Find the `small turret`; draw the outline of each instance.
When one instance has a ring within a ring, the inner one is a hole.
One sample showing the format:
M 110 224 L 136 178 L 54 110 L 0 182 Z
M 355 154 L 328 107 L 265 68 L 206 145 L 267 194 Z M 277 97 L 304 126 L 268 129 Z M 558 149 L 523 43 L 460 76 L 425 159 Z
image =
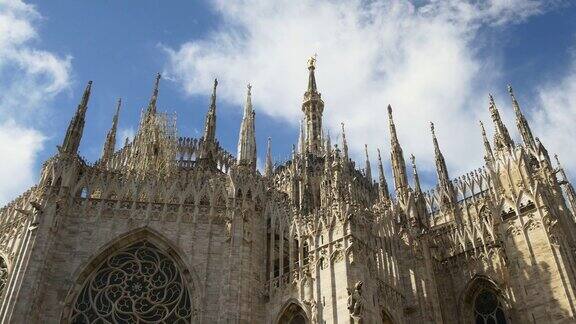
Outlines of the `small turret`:
M 365 155 L 366 159 L 365 164 L 365 175 L 369 182 L 370 183 L 372 183 L 372 180 L 371 167 L 368 152 L 367 144 L 365 144 Z
M 380 199 L 386 201 L 388 201 L 390 198 L 388 187 L 383 168 L 380 151 L 381 150 L 377 149 L 378 156 L 378 160 L 379 182 L 379 191 Z
M 491 117 L 494 123 L 496 131 L 494 137 L 494 141 L 496 150 L 509 149 L 513 148 L 514 144 L 512 140 L 506 127 L 502 121 L 498 110 L 493 97 L 490 93 L 489 98 L 489 108 L 491 115 Z
M 515 112 L 516 120 L 517 127 L 519 131 L 523 141 L 524 145 L 528 148 L 535 149 L 535 141 L 528 123 L 523 113 L 522 112 L 514 94 L 511 85 L 508 85 L 507 88 L 512 100 L 513 107 Z
M 157 108 L 157 104 L 159 89 L 159 82 L 161 78 L 161 74 L 157 73 L 155 80 L 155 82 L 152 94 L 151 99 L 150 99 L 147 111 L 148 114 L 153 115 L 156 113 Z
M 92 81 L 89 81 L 86 87 L 82 97 L 81 101 L 76 110 L 75 115 L 70 122 L 62 145 L 59 149 L 60 153 L 71 154 L 76 154 L 78 150 L 83 133 L 85 122 L 85 115 L 88 107 L 88 103 L 91 93 Z
M 306 143 L 304 131 L 304 121 L 302 118 L 300 121 L 299 135 L 298 144 L 298 150 L 300 154 L 305 154 L 306 148 Z
M 267 150 L 265 163 L 264 170 L 264 176 L 266 177 L 270 177 L 273 173 L 273 163 L 271 149 L 271 137 L 268 137 L 267 146 Z
M 247 84 L 247 95 L 243 118 L 241 124 L 238 145 L 238 156 L 237 161 L 239 165 L 248 165 L 254 170 L 256 166 L 256 149 L 255 126 L 255 113 L 253 109 L 251 98 L 251 85 Z
M 411 156 L 410 157 L 413 171 L 414 191 L 417 195 L 421 195 L 422 194 L 421 187 L 419 179 L 419 175 L 417 169 L 417 168 L 415 160 L 415 156 L 411 154 Z
M 116 144 L 116 137 L 119 114 L 122 102 L 120 98 L 118 98 L 116 110 L 112 121 L 112 125 L 106 136 L 106 140 L 104 145 L 101 160 L 101 162 L 104 166 L 112 156 L 114 152 Z
M 482 121 L 479 121 L 480 124 L 482 135 L 485 151 L 484 156 L 485 162 L 488 164 L 493 162 L 494 158 L 492 150 L 488 139 L 486 133 L 484 126 Z
M 391 105 L 388 105 L 388 109 L 389 125 L 391 141 L 391 161 L 396 193 L 397 197 L 406 197 L 408 193 L 408 183 L 406 171 L 405 161 L 403 155 L 402 149 L 398 140 L 395 125 L 393 119 L 392 113 L 392 109 Z
M 344 123 L 342 121 L 341 125 L 342 137 L 342 151 L 344 158 L 345 163 L 347 163 L 349 160 L 349 154 L 347 141 L 345 131 Z
M 450 180 L 444 157 L 439 147 L 438 141 L 436 137 L 434 125 L 431 121 L 430 125 L 434 148 L 435 154 L 435 162 L 436 166 L 439 185 L 442 190 L 445 194 L 451 203 L 453 199 L 453 191 L 452 184 Z
M 212 93 L 210 106 L 206 116 L 205 123 L 202 148 L 200 156 L 202 158 L 210 158 L 215 145 L 216 119 L 216 91 L 218 83 L 217 79 L 214 79 L 213 91 Z

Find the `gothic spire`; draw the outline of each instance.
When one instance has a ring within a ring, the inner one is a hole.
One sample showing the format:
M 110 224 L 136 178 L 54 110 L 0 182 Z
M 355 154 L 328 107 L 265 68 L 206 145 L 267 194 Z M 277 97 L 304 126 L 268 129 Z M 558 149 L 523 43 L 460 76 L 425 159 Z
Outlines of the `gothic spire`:
M 121 98 L 118 98 L 116 110 L 115 114 L 114 114 L 111 127 L 107 134 L 105 143 L 103 149 L 101 160 L 102 163 L 104 164 L 110 159 L 114 152 L 116 144 L 116 137 L 119 114 L 121 106 Z
M 307 93 L 317 93 L 317 88 L 315 76 L 315 71 L 317 56 L 315 55 L 309 59 L 308 62 L 309 77 L 308 84 Z
M 238 145 L 238 156 L 237 160 L 238 164 L 248 164 L 254 169 L 256 165 L 256 149 L 255 126 L 255 113 L 252 105 L 251 96 L 251 85 L 247 84 L 247 95 L 243 118 L 241 124 Z
M 78 106 L 74 116 L 70 122 L 62 145 L 59 149 L 60 152 L 65 153 L 73 154 L 77 153 L 83 133 L 85 122 L 85 115 L 88 107 L 88 103 L 91 92 L 92 81 L 89 81 L 86 87 L 82 97 L 81 101 Z
M 421 189 L 418 172 L 417 169 L 414 155 L 411 155 L 410 157 L 412 165 L 413 170 L 414 190 L 417 194 L 421 194 Z
M 211 97 L 211 102 L 206 118 L 205 123 L 204 138 L 203 136 L 205 142 L 214 142 L 215 138 L 216 124 L 216 91 L 218 83 L 217 79 L 214 79 L 213 90 Z
M 316 61 L 316 57 L 312 57 L 308 62 L 309 77 L 308 86 L 303 99 L 302 110 L 305 116 L 306 138 L 306 151 L 312 154 L 319 155 L 321 154 L 322 144 L 322 117 L 324 106 L 321 95 L 317 90 L 315 75 Z
M 264 176 L 268 177 L 272 175 L 273 171 L 273 163 L 271 149 L 271 137 L 268 137 L 267 146 L 267 150 L 265 163 L 264 170 Z
M 366 159 L 365 164 L 365 175 L 369 182 L 372 183 L 372 180 L 371 167 L 368 152 L 367 144 L 365 144 L 365 155 Z
M 211 102 L 206 116 L 205 123 L 204 132 L 202 140 L 202 147 L 200 157 L 203 158 L 209 158 L 214 148 L 215 143 L 216 121 L 216 90 L 218 83 L 217 79 L 214 79 L 213 91 L 211 97 Z
M 148 108 L 147 110 L 148 114 L 150 114 L 154 115 L 156 112 L 156 106 L 158 97 L 159 87 L 159 82 L 161 77 L 161 73 L 157 73 L 155 80 L 155 82 L 151 98 L 149 102 Z
M 348 146 L 346 138 L 344 123 L 342 121 L 341 125 L 342 137 L 342 150 L 344 158 L 344 160 L 346 163 L 349 159 L 349 155 Z
M 493 156 L 492 150 L 488 139 L 486 133 L 484 126 L 482 121 L 480 121 L 480 125 L 482 133 L 482 135 L 485 151 L 484 158 L 486 162 L 487 163 L 492 161 L 494 157 Z
M 435 160 L 437 172 L 438 180 L 440 187 L 444 189 L 449 192 L 452 192 L 451 184 L 449 176 L 444 157 L 439 147 L 438 141 L 436 137 L 435 132 L 434 124 L 431 122 L 430 124 L 435 154 Z
M 383 168 L 380 151 L 381 150 L 377 149 L 378 157 L 378 161 L 379 181 L 379 190 L 380 198 L 382 199 L 389 200 L 390 198 L 388 187 Z
M 391 140 L 391 159 L 392 169 L 394 177 L 395 188 L 397 196 L 405 196 L 408 192 L 408 183 L 406 171 L 405 161 L 403 155 L 402 149 L 398 140 L 395 125 L 393 119 L 392 113 L 392 109 L 391 105 L 388 105 L 388 111 L 389 125 Z
M 531 148 L 535 148 L 535 141 L 528 123 L 523 113 L 522 112 L 513 92 L 511 85 L 508 85 L 507 88 L 512 100 L 512 102 L 516 117 L 516 121 L 517 127 L 519 131 L 525 146 Z
M 489 98 L 489 108 L 491 115 L 493 121 L 496 129 L 494 140 L 496 149 L 512 148 L 514 144 L 512 140 L 506 127 L 502 121 L 498 110 L 493 97 L 490 93 Z

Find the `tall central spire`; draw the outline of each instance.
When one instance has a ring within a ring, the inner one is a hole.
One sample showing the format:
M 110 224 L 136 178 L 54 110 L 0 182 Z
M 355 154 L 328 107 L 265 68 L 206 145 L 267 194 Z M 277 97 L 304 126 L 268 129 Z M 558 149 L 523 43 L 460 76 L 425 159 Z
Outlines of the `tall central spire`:
M 322 117 L 324 106 L 321 95 L 317 90 L 315 75 L 316 61 L 316 57 L 311 57 L 308 62 L 309 78 L 308 83 L 308 87 L 304 95 L 302 110 L 305 115 L 306 141 L 307 151 L 312 154 L 320 155 L 322 147 Z
M 396 194 L 399 197 L 405 197 L 408 192 L 408 178 L 407 180 L 405 161 L 403 155 L 402 149 L 398 140 L 395 125 L 393 119 L 392 113 L 392 109 L 391 105 L 388 105 L 388 111 L 389 123 L 391 142 L 391 162 L 393 171 Z

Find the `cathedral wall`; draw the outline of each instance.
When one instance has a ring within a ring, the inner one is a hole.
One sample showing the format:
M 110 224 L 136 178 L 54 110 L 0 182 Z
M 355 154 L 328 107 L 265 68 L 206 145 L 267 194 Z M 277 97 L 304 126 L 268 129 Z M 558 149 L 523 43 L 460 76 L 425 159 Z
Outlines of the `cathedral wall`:
M 573 295 L 572 278 L 568 271 L 569 263 L 551 241 L 546 229 L 539 215 L 542 211 L 535 210 L 507 222 L 506 248 L 510 274 L 509 280 L 513 290 L 518 315 L 521 321 L 551 322 L 566 323 L 572 321 L 574 302 Z
M 71 295 L 73 286 L 76 290 L 83 282 L 79 275 L 88 267 L 95 267 L 93 260 L 99 257 L 104 248 L 112 244 L 119 247 L 131 237 L 130 233 L 152 233 L 171 246 L 182 260 L 193 279 L 190 289 L 199 318 L 204 323 L 233 320 L 243 323 L 263 322 L 263 310 L 258 307 L 262 275 L 263 254 L 253 247 L 264 244 L 263 240 L 246 237 L 246 233 L 257 232 L 263 228 L 254 210 L 246 212 L 246 222 L 237 212 L 223 209 L 216 211 L 203 208 L 193 217 L 169 217 L 165 214 L 136 209 L 129 211 L 119 208 L 107 208 L 107 203 L 94 199 L 77 199 L 72 203 L 54 214 L 58 224 L 55 231 L 48 229 L 49 224 L 40 224 L 46 236 L 37 242 L 36 248 L 50 247 L 45 255 L 32 255 L 38 259 L 30 261 L 31 266 L 43 271 L 27 271 L 25 281 L 15 302 L 16 306 L 11 322 L 21 323 L 27 320 L 47 322 L 59 322 L 64 311 L 68 312 L 76 297 Z M 227 216 L 234 220 L 229 224 L 222 220 Z M 121 203 L 109 202 L 115 206 Z

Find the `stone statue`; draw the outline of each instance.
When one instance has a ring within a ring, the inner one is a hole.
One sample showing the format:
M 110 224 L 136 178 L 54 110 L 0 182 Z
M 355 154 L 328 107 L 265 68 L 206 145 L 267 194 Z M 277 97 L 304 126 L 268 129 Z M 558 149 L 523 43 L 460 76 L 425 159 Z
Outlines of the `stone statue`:
M 354 323 L 361 323 L 362 316 L 363 310 L 363 304 L 362 291 L 363 281 L 357 282 L 353 291 L 348 288 L 348 308 L 350 315 L 354 321 Z

